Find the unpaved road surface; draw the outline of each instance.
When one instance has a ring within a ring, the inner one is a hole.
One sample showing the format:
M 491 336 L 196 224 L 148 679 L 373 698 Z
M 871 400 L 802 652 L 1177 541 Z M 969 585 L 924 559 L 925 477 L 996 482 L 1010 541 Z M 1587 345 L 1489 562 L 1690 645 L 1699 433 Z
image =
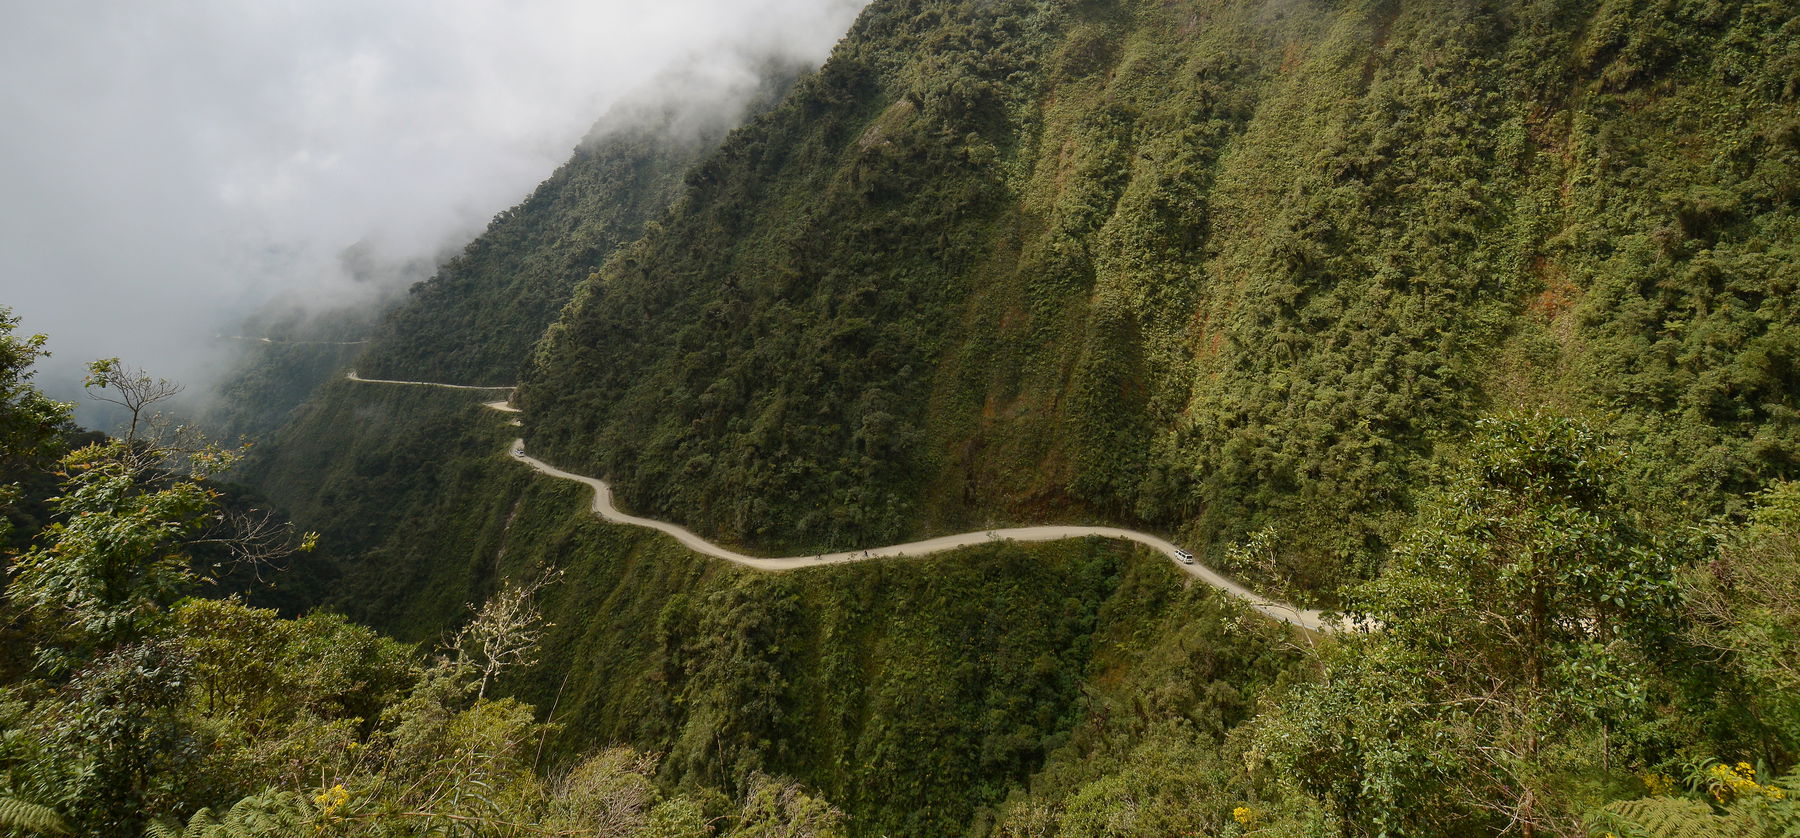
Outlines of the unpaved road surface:
M 1331 630 L 1319 610 L 1302 609 L 1261 596 L 1202 564 L 1181 562 L 1176 545 L 1155 535 L 1121 528 L 1055 525 L 1008 528 L 948 535 L 914 542 L 857 550 L 788 557 L 761 557 L 745 555 L 713 543 L 678 524 L 627 514 L 615 505 L 610 486 L 601 479 L 570 473 L 528 455 L 522 438 L 510 443 L 509 456 L 545 475 L 586 485 L 595 492 L 590 511 L 608 521 L 653 529 L 669 535 L 694 552 L 760 570 L 776 571 L 883 558 L 918 557 L 995 541 L 1038 542 L 1077 538 L 1098 537 L 1131 541 L 1151 548 L 1170 558 L 1179 569 L 1213 587 L 1239 599 L 1261 614 L 1314 632 Z M 362 378 L 352 371 L 349 380 L 367 383 L 426 386 L 460 390 L 509 390 L 513 387 L 487 387 L 429 382 Z M 520 413 L 507 400 L 484 403 L 487 408 L 506 413 Z
M 609 485 L 600 479 L 569 473 L 526 454 L 522 438 L 511 443 L 511 456 L 545 475 L 586 485 L 595 490 L 591 511 L 608 521 L 654 529 L 669 535 L 694 552 L 761 570 L 776 571 L 880 558 L 917 557 L 997 541 L 1034 542 L 1091 537 L 1129 540 L 1155 549 L 1174 561 L 1177 567 L 1213 587 L 1247 602 L 1253 609 L 1269 617 L 1315 631 L 1326 630 L 1326 623 L 1317 610 L 1304 610 L 1260 596 L 1198 562 L 1190 565 L 1179 560 L 1176 545 L 1154 535 L 1120 528 L 1081 526 L 1041 526 L 1008 528 L 943 536 L 926 540 L 866 549 L 801 556 L 773 558 L 744 555 L 713 543 L 677 524 L 631 515 L 616 507 Z
M 511 385 L 503 386 L 482 386 L 447 384 L 435 382 L 402 380 L 370 379 L 361 377 L 352 369 L 347 374 L 347 380 L 363 383 L 402 385 L 432 387 L 459 390 L 492 391 L 511 391 L 517 388 Z

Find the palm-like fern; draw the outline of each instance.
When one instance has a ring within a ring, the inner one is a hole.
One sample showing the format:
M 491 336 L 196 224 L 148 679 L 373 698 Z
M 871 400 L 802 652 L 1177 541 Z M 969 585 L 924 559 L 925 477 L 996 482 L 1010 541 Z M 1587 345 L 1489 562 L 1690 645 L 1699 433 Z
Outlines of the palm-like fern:
M 1602 830 L 1622 838 L 1720 838 L 1724 836 L 1752 836 L 1758 834 L 1749 830 L 1744 822 L 1735 818 L 1716 814 L 1711 806 L 1697 800 L 1675 797 L 1652 797 L 1616 802 L 1608 806 L 1595 818 L 1596 834 Z
M 1800 838 L 1800 796 L 1791 792 L 1800 788 L 1800 775 L 1789 775 L 1765 787 L 1765 792 L 1734 799 L 1722 814 L 1701 800 L 1678 797 L 1654 797 L 1615 802 L 1601 810 L 1592 820 L 1594 835 L 1610 834 L 1620 838 Z
M 289 792 L 261 794 L 245 798 L 234 805 L 221 817 L 209 809 L 202 809 L 191 817 L 185 828 L 174 822 L 152 822 L 147 831 L 146 838 L 308 838 L 306 827 L 313 812 L 300 795 Z
M 0 830 L 15 830 L 46 835 L 68 835 L 71 831 L 61 816 L 51 808 L 0 795 Z

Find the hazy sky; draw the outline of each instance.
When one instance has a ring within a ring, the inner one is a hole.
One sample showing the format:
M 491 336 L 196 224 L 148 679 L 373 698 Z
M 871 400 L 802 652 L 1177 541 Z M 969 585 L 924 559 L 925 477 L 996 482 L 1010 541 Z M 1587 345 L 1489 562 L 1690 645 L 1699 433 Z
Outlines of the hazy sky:
M 378 259 L 398 264 L 457 247 L 556 168 L 608 105 L 668 69 L 685 67 L 721 85 L 740 83 L 757 53 L 821 61 L 867 0 L 155 0 L 59 0 L 0 4 L 0 301 L 24 318 L 24 329 L 49 333 L 56 358 L 41 368 L 40 383 L 55 389 L 86 359 L 116 355 L 151 371 L 205 385 L 205 355 L 234 318 L 281 291 L 316 301 L 349 299 L 357 293 L 337 262 L 344 248 L 362 241 Z

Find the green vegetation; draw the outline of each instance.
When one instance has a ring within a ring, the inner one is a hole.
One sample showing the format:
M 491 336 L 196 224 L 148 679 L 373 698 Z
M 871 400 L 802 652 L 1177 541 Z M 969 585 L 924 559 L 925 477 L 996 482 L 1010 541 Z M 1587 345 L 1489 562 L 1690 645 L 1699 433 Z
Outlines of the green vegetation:
M 316 614 L 292 620 L 230 600 L 193 599 L 189 592 L 222 574 L 215 550 L 240 562 L 267 563 L 313 545 L 284 528 L 244 527 L 209 478 L 234 465 L 239 452 L 208 444 L 148 412 L 179 389 L 106 360 L 93 363 L 88 384 L 132 413 L 131 434 L 80 448 L 60 460 L 61 495 L 50 500 L 57 516 L 24 552 L 10 555 L 4 603 L 6 622 L 32 651 L 36 666 L 0 679 L 0 828 L 9 834 L 203 836 L 578 835 L 680 837 L 842 835 L 843 813 L 789 782 L 754 773 L 737 798 L 666 794 L 651 783 L 657 757 L 619 748 L 599 750 L 552 773 L 544 768 L 544 743 L 555 726 L 538 721 L 533 706 L 485 694 L 498 671 L 530 661 L 541 630 L 531 591 L 500 593 L 434 658 L 334 615 Z M 42 456 L 66 426 L 66 407 L 47 400 L 26 382 L 43 338 L 15 339 L 10 318 L 0 318 L 0 344 L 9 388 L 0 402 L 10 458 Z
M 73 430 L 69 415 L 71 406 L 46 398 L 32 383 L 35 360 L 48 354 L 43 334 L 20 338 L 12 334 L 19 322 L 8 307 L 0 306 L 0 514 L 0 546 L 23 547 L 22 538 L 30 538 L 49 514 L 43 499 L 50 496 L 53 483 L 43 474 L 45 466 L 54 459 Z
M 604 115 L 572 157 L 520 204 L 497 215 L 479 236 L 428 280 L 414 286 L 408 299 L 385 318 L 369 351 L 358 361 L 359 369 L 372 377 L 439 380 L 473 384 L 514 385 L 529 348 L 566 303 L 576 282 L 598 268 L 616 249 L 640 236 L 648 222 L 666 210 L 679 194 L 682 173 L 716 147 L 726 131 L 746 115 L 767 107 L 787 89 L 800 68 L 770 65 L 764 69 L 762 88 L 748 103 L 656 101 L 667 92 L 654 89 Z
M 1354 613 L 1383 625 L 1381 633 L 1302 640 L 1202 588 L 1179 591 L 1167 567 L 1099 542 L 985 548 L 939 558 L 760 574 L 694 557 L 662 537 L 586 517 L 584 489 L 541 478 L 489 495 L 524 470 L 499 455 L 500 436 L 472 434 L 445 461 L 490 472 L 443 495 L 444 509 L 480 510 L 505 537 L 458 543 L 455 529 L 395 532 L 389 542 L 438 559 L 435 576 L 481 587 L 562 572 L 540 595 L 547 664 L 512 672 L 495 683 L 499 691 L 553 710 L 548 752 L 562 756 L 614 741 L 663 754 L 654 783 L 689 794 L 741 795 L 763 771 L 796 777 L 846 809 L 851 834 L 1146 835 L 1487 834 L 1529 825 L 1535 835 L 1665 834 L 1785 821 L 1800 737 L 1793 692 L 1796 491 L 1786 483 L 1757 500 L 1749 518 L 1719 520 L 1701 540 L 1670 540 L 1628 488 L 1639 469 L 1626 452 L 1580 421 L 1525 415 L 1479 423 L 1422 503 L 1382 578 L 1346 594 Z M 367 405 L 399 400 L 507 431 L 500 414 L 471 412 L 477 397 L 408 388 L 364 388 Z M 412 636 L 431 636 L 438 615 L 481 597 L 450 585 L 400 597 Z M 389 581 L 370 574 L 346 579 L 345 600 Z M 367 428 L 368 445 L 397 433 L 383 421 Z
M 1179 576 L 1158 559 L 1104 541 L 976 548 L 929 560 L 900 560 L 765 575 L 697 557 L 661 536 L 587 516 L 587 490 L 533 474 L 500 454 L 513 429 L 469 393 L 344 383 L 285 438 L 275 439 L 262 466 L 292 485 L 334 486 L 330 493 L 280 498 L 320 533 L 320 556 L 305 559 L 298 572 L 332 581 L 318 587 L 330 604 L 407 639 L 428 640 L 446 632 L 507 579 L 534 580 L 553 567 L 561 579 L 538 595 L 546 619 L 542 663 L 499 679 L 499 689 L 550 711 L 561 732 L 550 735 L 546 752 L 560 759 L 615 742 L 664 755 L 656 776 L 664 786 L 740 796 L 760 773 L 794 777 L 849 812 L 854 835 L 958 832 L 976 810 L 998 804 L 1065 740 L 1084 713 L 1083 687 L 1127 654 L 1118 649 L 1154 635 L 1171 607 L 1193 602 L 1243 618 L 1204 589 L 1179 594 Z M 307 439 L 335 439 L 330 451 L 300 448 Z
M 375 294 L 362 303 L 319 312 L 293 300 L 278 300 L 240 325 L 237 336 L 220 337 L 241 352 L 203 416 L 208 427 L 221 438 L 267 440 L 287 425 L 306 422 L 295 413 L 322 387 L 351 367 L 374 377 L 513 384 L 529 348 L 566 302 L 575 284 L 601 265 L 616 249 L 641 235 L 647 221 L 666 210 L 679 194 L 683 172 L 717 145 L 728 129 L 747 114 L 767 109 L 803 69 L 772 62 L 764 68 L 760 87 L 744 102 L 693 96 L 669 103 L 663 84 L 679 89 L 685 80 L 670 77 L 603 116 L 567 162 L 518 205 L 495 216 L 484 233 L 441 267 L 419 263 L 380 267 L 361 246 L 348 249 L 341 258 L 346 273 L 372 289 L 394 285 L 394 275 L 426 277 L 398 300 Z
M 1708 545 L 1675 543 L 1644 527 L 1647 518 L 1617 491 L 1630 465 L 1619 451 L 1579 423 L 1531 415 L 1484 422 L 1400 541 L 1386 575 L 1349 593 L 1351 616 L 1380 629 L 1325 637 L 1287 684 L 1251 678 L 1160 708 L 1140 710 L 1090 754 L 1058 755 L 1027 794 L 1007 802 L 997 835 L 1156 835 L 1181 833 L 1276 836 L 1479 835 L 1783 836 L 1800 818 L 1800 777 L 1781 775 L 1800 759 L 1800 730 L 1791 697 L 1797 603 L 1792 595 L 1799 495 L 1789 483 L 1761 497 L 1747 521 L 1718 523 Z M 1247 685 L 1261 699 L 1248 713 L 1238 691 Z M 1210 654 L 1190 665 L 1206 673 Z
M 1800 307 L 1800 21 L 1786 3 L 1692 0 L 1274 3 L 1246 0 L 877 0 L 823 68 L 712 151 L 604 143 L 587 149 L 418 292 L 367 354 L 365 374 L 507 384 L 524 360 L 523 416 L 534 450 L 563 467 L 611 478 L 624 505 L 751 547 L 791 553 L 1010 523 L 1106 521 L 1173 533 L 1211 562 L 1295 601 L 1331 603 L 1380 631 L 1318 638 L 1289 635 L 1116 544 L 994 545 L 940 557 L 762 575 L 694 557 L 662 537 L 590 519 L 582 490 L 532 475 L 498 453 L 515 431 L 468 394 L 334 382 L 319 390 L 243 475 L 321 537 L 282 604 L 325 603 L 408 642 L 453 636 L 476 604 L 559 572 L 533 599 L 545 618 L 537 664 L 452 676 L 420 660 L 387 707 L 482 721 L 507 743 L 535 736 L 544 760 L 487 767 L 514 801 L 545 801 L 544 776 L 600 758 L 604 780 L 658 795 L 647 811 L 742 812 L 811 799 L 764 778 L 791 776 L 843 809 L 851 835 L 1163 836 L 1784 835 L 1800 816 L 1800 591 Z M 326 786 L 277 786 L 237 808 L 221 793 L 196 825 L 351 810 Z M 533 823 L 557 823 L 556 803 L 508 802 Z M 384 716 L 366 729 L 392 743 L 409 724 Z M 366 776 L 440 777 L 421 761 Z M 4 787 L 0 800 L 52 801 Z
M 1657 766 L 1673 752 L 1670 716 L 1682 708 L 1669 694 L 1671 632 L 1677 631 L 1675 569 L 1683 550 L 1651 534 L 1615 494 L 1621 475 L 1619 456 L 1573 422 L 1523 418 L 1484 424 L 1470 453 L 1441 495 L 1428 498 L 1381 579 L 1350 596 L 1352 613 L 1382 626 L 1382 631 L 1337 642 L 1321 661 L 1327 669 L 1319 682 L 1298 691 L 1259 724 L 1257 747 L 1275 773 L 1335 819 L 1407 834 L 1491 833 L 1522 824 L 1552 834 L 1572 833 L 1605 790 L 1610 766 Z
M 645 744 L 665 753 L 664 776 L 672 783 L 734 789 L 747 776 L 766 771 L 799 778 L 851 813 L 855 835 L 926 835 L 959 833 L 976 808 L 997 803 L 1063 741 L 1081 713 L 1081 687 L 1112 654 L 1103 641 L 1137 636 L 1176 598 L 1176 576 L 1161 563 L 1100 541 L 1022 549 L 991 546 L 919 562 L 894 560 L 777 575 L 712 568 L 657 539 L 586 521 L 568 554 L 583 556 L 625 555 L 627 559 L 569 566 L 570 578 L 619 581 L 546 593 L 546 610 L 556 624 L 546 643 L 568 651 L 560 664 L 516 688 L 544 703 L 562 690 L 562 718 L 571 730 Z
M 1794 20 L 1782 5 L 1630 1 L 1484 4 L 913 2 L 875 3 L 826 66 L 689 174 L 686 197 L 583 287 L 539 346 L 523 394 L 533 443 L 563 464 L 612 477 L 628 503 L 728 538 L 785 550 L 879 542 L 914 533 L 1053 519 L 1130 521 L 1183 534 L 1221 563 L 1231 545 L 1267 528 L 1275 566 L 1236 568 L 1307 596 L 1373 575 L 1402 531 L 1443 447 L 1494 410 L 1545 403 L 1646 443 L 1637 477 L 1690 521 L 1737 508 L 1743 493 L 1794 474 L 1794 228 L 1800 169 Z
M 367 347 L 367 335 L 375 328 L 376 318 L 372 312 L 339 309 L 310 318 L 295 310 L 280 316 L 249 317 L 240 328 L 246 334 L 220 339 L 237 353 L 231 369 L 222 379 L 210 402 L 204 406 L 203 421 L 212 433 L 224 439 L 265 440 L 294 419 L 294 412 L 320 385 L 340 375 Z
M 398 265 L 383 265 L 367 245 L 357 244 L 338 255 L 340 268 L 365 299 L 320 310 L 318 301 L 279 297 L 239 323 L 235 334 L 218 336 L 219 346 L 235 354 L 231 367 L 220 379 L 207 402 L 198 406 L 205 425 L 217 438 L 262 440 L 292 420 L 294 410 L 321 384 L 337 376 L 368 347 L 383 312 L 395 305 L 393 285 L 397 279 L 428 276 L 433 266 L 424 259 Z
M 1244 613 L 1203 588 L 1183 594 L 1167 565 L 1102 540 L 1012 548 L 997 543 L 928 562 L 893 561 L 767 576 L 689 557 L 665 539 L 578 515 L 580 499 L 568 486 L 538 477 L 505 516 L 500 547 L 473 576 L 496 590 L 435 660 L 332 614 L 289 619 L 233 601 L 188 598 L 222 571 L 206 551 L 223 542 L 237 560 L 276 561 L 287 553 L 256 534 L 221 532 L 229 510 L 208 478 L 235 463 L 237 453 L 178 436 L 148 410 L 175 387 L 107 361 L 94 365 L 93 384 L 121 388 L 120 400 L 141 420 L 133 437 L 84 448 L 64 458 L 55 518 L 12 563 L 7 596 L 36 664 L 0 685 L 5 815 L 22 828 L 114 834 L 402 834 L 459 824 L 478 831 L 593 829 L 594 818 L 623 819 L 620 834 L 836 834 L 935 834 L 955 830 L 1025 780 L 1082 716 L 1081 685 L 1099 672 L 1129 666 L 1127 644 L 1168 623 L 1173 608 L 1244 621 Z M 500 414 L 469 415 L 470 395 L 457 393 L 467 446 L 487 451 L 451 468 L 529 474 L 496 455 Z M 392 411 L 431 415 L 443 391 L 393 387 Z M 443 556 L 461 529 L 410 531 L 403 537 Z M 507 488 L 506 479 L 440 487 L 440 502 Z M 852 820 L 779 776 L 796 777 L 852 811 Z M 399 615 L 427 626 L 468 619 L 425 609 Z M 461 596 L 460 589 L 415 590 L 413 604 Z M 395 427 L 364 409 L 370 441 Z M 539 698 L 549 721 L 523 702 L 499 693 Z M 574 563 L 553 577 L 542 571 L 557 558 Z M 344 585 L 376 586 L 376 578 L 346 575 Z M 539 579 L 525 588 L 506 587 L 503 577 Z M 603 686 L 633 684 L 625 701 Z M 630 741 L 651 751 L 598 745 Z
M 362 349 L 361 345 L 255 343 L 245 347 L 232 372 L 220 387 L 217 403 L 205 415 L 206 424 L 223 438 L 265 440 L 294 419 L 294 412 L 324 382 L 341 375 Z
M 296 611 L 323 602 L 359 621 L 394 632 L 407 640 L 423 640 L 448 630 L 462 615 L 465 603 L 482 600 L 495 584 L 491 564 L 508 543 L 511 511 L 520 507 L 519 494 L 529 482 L 526 471 L 495 460 L 514 430 L 467 392 L 358 384 L 339 379 L 325 384 L 296 412 L 294 421 L 259 448 L 233 476 L 262 492 L 297 521 L 320 534 L 321 553 L 300 559 L 273 595 L 253 596 L 252 601 Z

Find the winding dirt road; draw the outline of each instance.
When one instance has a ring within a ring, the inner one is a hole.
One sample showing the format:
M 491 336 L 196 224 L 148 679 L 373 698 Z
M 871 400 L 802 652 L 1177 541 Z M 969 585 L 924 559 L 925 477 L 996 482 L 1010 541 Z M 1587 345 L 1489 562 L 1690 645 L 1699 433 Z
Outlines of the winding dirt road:
M 347 380 L 363 383 L 402 385 L 431 387 L 460 390 L 495 391 L 511 391 L 517 388 L 511 385 L 501 386 L 482 386 L 449 384 L 433 382 L 402 380 L 370 379 L 361 377 L 352 369 L 347 374 Z
M 949 535 L 915 542 L 856 550 L 804 556 L 775 558 L 748 556 L 718 545 L 677 524 L 631 515 L 616 507 L 609 484 L 599 479 L 567 472 L 526 454 L 523 439 L 516 439 L 509 445 L 509 456 L 548 476 L 584 484 L 595 491 L 590 511 L 608 521 L 653 529 L 671 536 L 694 552 L 756 569 L 776 571 L 880 558 L 917 557 L 995 541 L 1038 542 L 1075 538 L 1098 537 L 1132 541 L 1156 550 L 1175 562 L 1176 567 L 1203 582 L 1241 600 L 1263 615 L 1315 632 L 1333 629 L 1318 610 L 1302 609 L 1263 597 L 1202 564 L 1182 562 L 1177 545 L 1154 535 L 1120 528 L 1080 526 L 1040 526 L 1009 528 Z M 427 386 L 461 390 L 513 390 L 509 387 L 480 387 L 430 382 L 364 379 L 351 372 L 347 378 L 357 382 Z M 505 413 L 521 412 L 503 399 L 483 406 Z

